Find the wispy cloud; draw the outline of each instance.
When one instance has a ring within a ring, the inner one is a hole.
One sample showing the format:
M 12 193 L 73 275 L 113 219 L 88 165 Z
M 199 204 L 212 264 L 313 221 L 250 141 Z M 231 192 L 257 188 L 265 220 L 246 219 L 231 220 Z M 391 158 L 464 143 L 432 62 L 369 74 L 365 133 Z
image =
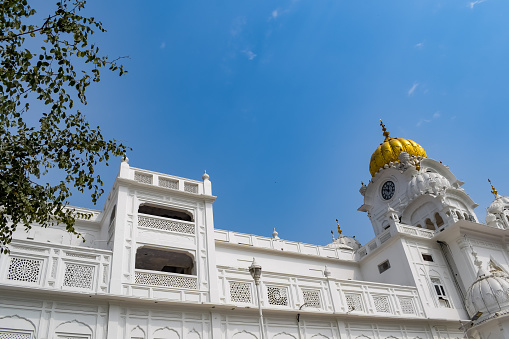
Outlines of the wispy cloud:
M 473 6 L 475 6 L 488 0 L 475 0 L 477 1 L 470 2 L 468 6 L 472 9 L 475 7 Z
M 246 55 L 249 60 L 252 60 L 257 56 L 253 51 L 249 50 L 243 50 L 242 52 Z
M 272 11 L 271 16 L 274 20 L 275 19 L 277 18 L 279 14 L 278 9 L 276 9 Z
M 429 123 L 436 119 L 440 118 L 441 114 L 440 111 L 436 111 L 432 116 L 431 118 L 422 118 L 417 122 L 416 126 L 419 127 L 424 123 Z
M 414 83 L 410 89 L 408 91 L 408 96 L 412 96 L 419 85 L 419 83 L 415 82 L 417 83 Z
M 424 42 L 420 42 L 416 44 L 415 47 L 419 49 L 423 48 L 424 46 Z
M 165 42 L 161 42 L 160 47 L 160 49 L 164 49 L 166 47 L 166 43 Z
M 240 35 L 242 32 L 246 23 L 246 18 L 244 17 L 238 17 L 234 19 L 230 28 L 230 33 L 232 37 L 236 37 Z

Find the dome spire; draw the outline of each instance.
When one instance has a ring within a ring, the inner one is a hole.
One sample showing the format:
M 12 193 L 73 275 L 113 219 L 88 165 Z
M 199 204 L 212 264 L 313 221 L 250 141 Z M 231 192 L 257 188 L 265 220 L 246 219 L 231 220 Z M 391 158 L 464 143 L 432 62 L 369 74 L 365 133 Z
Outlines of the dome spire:
M 498 192 L 493 185 L 490 179 L 488 179 L 488 180 L 490 184 L 492 189 L 491 193 L 495 195 L 496 198 L 498 196 Z
M 339 224 L 338 219 L 336 219 L 337 224 L 337 228 L 339 236 L 343 235 L 342 234 L 342 231 Z
M 383 136 L 385 137 L 384 141 L 387 141 L 393 138 L 389 137 L 389 133 L 386 128 L 381 119 L 380 120 L 380 125 L 382 128 L 383 132 Z

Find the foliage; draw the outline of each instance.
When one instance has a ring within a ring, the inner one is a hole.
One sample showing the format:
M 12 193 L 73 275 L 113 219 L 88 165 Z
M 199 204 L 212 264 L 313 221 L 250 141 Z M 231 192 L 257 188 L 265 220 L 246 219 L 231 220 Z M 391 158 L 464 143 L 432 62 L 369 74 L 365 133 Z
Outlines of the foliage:
M 96 31 L 104 32 L 102 24 L 93 18 L 79 15 L 85 9 L 85 0 L 59 0 L 49 15 L 42 12 L 50 6 L 43 1 L 38 2 L 44 9 L 35 11 L 25 0 L 3 0 L 0 4 L 0 253 L 9 251 L 7 247 L 17 227 L 24 226 L 28 231 L 34 223 L 44 227 L 56 224 L 65 224 L 67 231 L 79 236 L 74 229 L 76 213 L 66 207 L 73 188 L 81 192 L 90 190 L 94 204 L 103 192 L 101 177 L 94 173 L 94 167 L 101 162 L 108 162 L 109 156 L 119 156 L 125 154 L 127 147 L 114 140 L 104 140 L 99 128 L 91 127 L 81 112 L 74 107 L 74 100 L 78 99 L 80 104 L 86 105 L 85 89 L 93 82 L 100 82 L 100 69 L 107 69 L 124 74 L 122 66 L 100 54 L 97 46 L 89 42 L 90 36 Z M 61 176 L 54 184 L 48 183 L 48 174 Z

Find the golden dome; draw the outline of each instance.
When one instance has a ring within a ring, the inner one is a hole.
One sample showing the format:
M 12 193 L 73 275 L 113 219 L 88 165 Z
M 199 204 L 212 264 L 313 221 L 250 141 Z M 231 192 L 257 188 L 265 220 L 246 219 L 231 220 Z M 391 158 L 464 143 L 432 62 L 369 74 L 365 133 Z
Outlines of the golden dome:
M 391 138 L 382 121 L 379 122 L 383 130 L 383 134 L 385 138 L 384 142 L 380 144 L 374 152 L 371 157 L 369 168 L 371 175 L 373 176 L 383 167 L 391 162 L 399 162 L 399 154 L 402 152 L 406 152 L 411 156 L 419 156 L 424 158 L 427 157 L 424 149 L 418 144 L 412 140 L 400 138 Z

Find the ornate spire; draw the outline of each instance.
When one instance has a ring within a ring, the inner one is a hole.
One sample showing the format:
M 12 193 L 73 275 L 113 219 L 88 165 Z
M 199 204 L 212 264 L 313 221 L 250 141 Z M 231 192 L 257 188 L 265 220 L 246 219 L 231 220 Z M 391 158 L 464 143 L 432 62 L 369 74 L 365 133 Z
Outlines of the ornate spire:
M 385 137 L 384 141 L 387 141 L 393 138 L 389 137 L 389 133 L 386 128 L 381 119 L 380 120 L 380 125 L 382 128 L 383 132 L 383 136 Z
M 343 235 L 342 234 L 342 231 L 339 224 L 338 219 L 336 219 L 337 224 L 337 228 L 339 236 Z
M 498 192 L 495 188 L 491 182 L 491 181 L 489 178 L 488 180 L 490 184 L 492 189 L 491 194 L 492 192 L 495 196 L 496 198 L 498 194 Z

